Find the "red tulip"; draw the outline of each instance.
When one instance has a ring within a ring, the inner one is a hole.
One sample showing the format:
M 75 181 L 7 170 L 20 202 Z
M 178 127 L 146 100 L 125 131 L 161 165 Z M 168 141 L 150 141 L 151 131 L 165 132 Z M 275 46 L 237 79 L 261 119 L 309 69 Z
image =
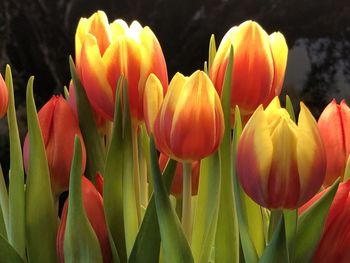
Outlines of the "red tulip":
M 330 186 L 339 177 L 343 177 L 346 165 L 350 152 L 350 109 L 343 99 L 339 105 L 334 99 L 329 103 L 320 116 L 318 121 L 318 125 L 325 148 L 326 152 L 327 162 L 326 177 L 324 181 L 324 186 Z
M 86 159 L 85 148 L 82 136 L 78 125 L 78 121 L 73 111 L 62 96 L 53 96 L 40 110 L 38 113 L 39 122 L 41 129 L 47 157 L 50 174 L 52 191 L 54 195 L 59 195 L 64 191 L 68 190 L 71 164 L 73 158 L 74 142 L 75 135 L 79 136 L 82 147 L 83 156 L 82 157 L 82 164 L 83 170 L 85 169 Z M 28 168 L 29 152 L 29 138 L 27 134 L 24 142 L 23 151 L 24 164 L 26 169 Z
M 165 60 L 159 43 L 156 37 L 149 27 L 143 27 L 135 20 L 129 27 L 124 21 L 119 19 L 110 24 L 105 13 L 99 10 L 89 18 L 82 18 L 79 22 L 76 33 L 75 41 L 76 45 L 76 63 L 78 71 L 90 102 L 97 112 L 107 119 L 113 120 L 115 96 L 118 78 L 123 74 L 128 83 L 128 88 L 131 114 L 134 121 L 138 122 L 144 120 L 143 107 L 143 95 L 145 83 L 148 76 L 153 73 L 159 78 L 165 91 L 167 88 L 167 72 Z
M 181 197 L 183 189 L 183 165 L 179 162 L 176 166 L 175 175 L 172 184 L 171 190 L 171 194 L 175 196 L 176 197 Z M 191 181 L 192 190 L 191 192 L 193 196 L 197 195 L 198 191 L 199 179 L 199 175 L 200 161 L 196 161 L 192 163 L 192 170 L 191 177 L 192 183 Z M 161 153 L 159 157 L 159 165 L 162 172 L 163 172 L 167 163 L 169 159 L 166 155 Z
M 8 90 L 5 82 L 1 74 L 0 75 L 0 118 L 4 117 L 5 113 L 6 114 L 8 106 Z
M 253 21 L 246 21 L 238 26 L 231 28 L 222 39 L 210 70 L 210 77 L 219 93 L 221 94 L 224 78 L 229 57 L 230 47 L 232 44 L 234 48 L 234 55 L 232 77 L 232 84 L 231 107 L 233 110 L 237 104 L 242 114 L 245 119 L 251 115 L 260 104 L 268 105 L 274 97 L 279 95 L 282 87 L 287 60 L 288 50 L 285 39 L 281 33 L 275 32 L 269 36 L 259 24 Z
M 315 253 L 313 259 L 313 263 L 346 263 L 350 262 L 350 186 L 350 179 L 346 182 L 340 184 L 334 199 L 331 205 L 326 221 L 321 240 Z M 303 213 L 309 207 L 324 195 L 329 188 L 327 188 L 315 196 L 308 202 L 304 206 L 299 209 L 299 214 Z
M 198 70 L 189 77 L 185 77 L 179 73 L 176 74 L 169 85 L 169 89 L 165 97 L 154 124 L 154 134 L 155 142 L 159 150 L 173 159 L 192 162 L 203 158 L 216 151 L 222 139 L 224 131 L 224 124 L 223 113 L 220 99 L 212 83 L 208 77 L 204 72 Z
M 82 191 L 83 205 L 88 219 L 99 241 L 103 258 L 103 262 L 106 263 L 111 262 L 112 258 L 111 249 L 109 241 L 108 232 L 104 212 L 103 204 L 103 200 L 101 194 L 97 190 L 93 184 L 84 176 L 82 178 Z M 61 222 L 57 234 L 56 247 L 58 258 L 60 263 L 64 263 L 64 236 L 66 225 L 68 210 L 68 198 L 64 204 L 64 205 L 61 217 Z

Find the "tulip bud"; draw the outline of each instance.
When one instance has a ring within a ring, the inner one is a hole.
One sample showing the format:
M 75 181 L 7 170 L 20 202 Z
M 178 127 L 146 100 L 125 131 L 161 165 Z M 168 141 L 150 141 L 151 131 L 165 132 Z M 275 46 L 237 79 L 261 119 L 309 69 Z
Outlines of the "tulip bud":
M 0 118 L 4 117 L 7 111 L 8 105 L 8 90 L 5 82 L 1 74 L 0 75 Z
M 155 142 L 159 150 L 171 158 L 175 160 L 192 162 L 203 158 L 216 151 L 223 137 L 224 129 L 224 123 L 223 112 L 220 99 L 212 83 L 208 77 L 204 72 L 198 70 L 189 77 L 185 77 L 179 73 L 176 74 L 169 85 L 169 88 L 155 122 L 154 127 L 154 134 Z
M 86 158 L 85 148 L 82 136 L 78 125 L 78 121 L 73 111 L 62 96 L 53 96 L 40 110 L 38 113 L 38 117 L 45 147 L 48 164 L 50 173 L 51 187 L 54 195 L 59 195 L 64 191 L 68 190 L 71 164 L 73 158 L 74 142 L 75 135 L 79 136 L 82 147 L 82 169 L 85 170 Z M 27 133 L 23 147 L 23 157 L 26 170 L 28 169 L 29 153 L 29 138 Z
M 329 103 L 320 116 L 318 121 L 318 125 L 325 148 L 327 161 L 326 178 L 325 176 L 324 186 L 330 186 L 339 177 L 343 177 L 346 164 L 350 151 L 350 109 L 344 100 L 338 105 L 334 99 Z
M 93 108 L 106 119 L 113 120 L 115 95 L 118 80 L 122 74 L 127 79 L 130 104 L 130 109 L 133 120 L 137 122 L 143 121 L 144 117 L 143 108 L 143 96 L 146 79 L 152 72 L 158 77 L 165 92 L 168 84 L 166 64 L 160 45 L 156 37 L 149 27 L 143 27 L 135 20 L 129 27 L 124 21 L 119 19 L 110 24 L 104 12 L 99 11 L 87 19 L 80 19 L 76 33 L 76 63 L 78 71 L 89 100 Z
M 279 95 L 282 87 L 287 60 L 288 50 L 285 40 L 282 34 L 278 32 L 274 33 L 269 36 L 259 24 L 253 21 L 246 21 L 238 26 L 230 29 L 223 38 L 219 46 L 210 71 L 210 76 L 219 94 L 222 92 L 222 87 L 228 62 L 230 51 L 230 46 L 233 45 L 234 51 L 232 78 L 231 108 L 234 109 L 237 104 L 244 119 L 248 118 L 260 104 L 267 105 L 274 97 Z
M 246 125 L 243 131 L 239 142 L 237 156 L 237 175 L 244 190 L 255 202 L 264 207 L 271 208 L 281 208 L 294 209 L 301 206 L 313 196 L 321 187 L 325 174 L 325 154 L 322 141 L 317 127 L 317 123 L 310 112 L 305 105 L 301 102 L 301 108 L 297 124 L 292 121 L 287 111 L 281 107 L 277 96 L 264 111 L 261 105 L 254 113 Z
M 148 134 L 154 133 L 153 132 L 153 128 L 156 117 L 163 101 L 163 90 L 162 85 L 157 76 L 152 73 L 147 79 L 145 87 L 143 102 L 144 108 L 144 114 L 145 122 Z
M 107 263 L 111 262 L 112 258 L 111 249 L 108 234 L 103 205 L 103 201 L 102 197 L 93 184 L 84 176 L 82 178 L 82 196 L 84 209 L 88 219 L 99 241 L 103 258 L 103 262 Z M 66 225 L 68 210 L 68 198 L 64 204 L 62 212 L 60 225 L 57 233 L 56 246 L 57 253 L 58 257 L 60 263 L 64 263 L 64 236 Z
M 183 188 L 183 166 L 181 163 L 177 163 L 175 171 L 175 175 L 172 184 L 171 190 L 171 194 L 175 196 L 176 197 L 180 197 L 182 196 Z M 192 188 L 191 192 L 193 196 L 197 195 L 198 191 L 199 180 L 200 162 L 201 161 L 196 161 L 192 163 L 191 184 Z M 163 172 L 169 159 L 166 155 L 161 153 L 159 157 L 159 162 L 160 170 Z
M 346 182 L 340 184 L 329 210 L 322 236 L 313 258 L 312 262 L 317 263 L 342 262 L 350 262 L 350 229 L 349 225 L 350 219 L 350 179 Z M 312 199 L 299 209 L 299 215 L 305 211 L 325 194 L 329 188 L 327 188 L 313 197 Z

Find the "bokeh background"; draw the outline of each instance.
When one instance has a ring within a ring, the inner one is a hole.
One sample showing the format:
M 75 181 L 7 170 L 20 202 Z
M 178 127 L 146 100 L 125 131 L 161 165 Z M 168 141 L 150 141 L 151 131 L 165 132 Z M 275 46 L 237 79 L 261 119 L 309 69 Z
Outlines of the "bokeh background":
M 290 50 L 282 97 L 288 93 L 297 107 L 300 100 L 306 103 L 317 118 L 322 110 L 332 98 L 350 100 L 350 0 L 287 0 L 223 0 L 219 1 L 209 0 L 157 0 L 153 1 L 139 0 L 59 0 L 55 1 L 35 0 L 0 0 L 0 72 L 4 74 L 5 64 L 10 64 L 13 72 L 19 125 L 22 139 L 26 132 L 25 99 L 26 82 L 31 75 L 35 76 L 35 97 L 38 109 L 54 94 L 63 93 L 63 87 L 70 81 L 68 58 L 70 54 L 74 56 L 74 36 L 79 17 L 88 17 L 97 10 L 104 10 L 111 21 L 120 17 L 129 23 L 136 19 L 143 25 L 149 25 L 157 36 L 167 61 L 169 79 L 178 71 L 188 74 L 203 66 L 203 62 L 207 59 L 210 34 L 215 34 L 217 45 L 229 28 L 249 19 L 259 22 L 269 34 L 275 31 L 283 32 Z M 0 160 L 5 172 L 8 170 L 8 144 L 6 120 L 0 120 Z

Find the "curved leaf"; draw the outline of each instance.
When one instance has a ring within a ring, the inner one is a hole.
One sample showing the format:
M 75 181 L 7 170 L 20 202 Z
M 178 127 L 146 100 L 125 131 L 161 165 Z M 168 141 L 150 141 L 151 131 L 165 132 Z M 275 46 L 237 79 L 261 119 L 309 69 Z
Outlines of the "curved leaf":
M 25 262 L 12 246 L 10 245 L 2 235 L 0 235 L 0 250 L 1 252 L 0 257 L 0 261 L 3 263 L 23 263 Z

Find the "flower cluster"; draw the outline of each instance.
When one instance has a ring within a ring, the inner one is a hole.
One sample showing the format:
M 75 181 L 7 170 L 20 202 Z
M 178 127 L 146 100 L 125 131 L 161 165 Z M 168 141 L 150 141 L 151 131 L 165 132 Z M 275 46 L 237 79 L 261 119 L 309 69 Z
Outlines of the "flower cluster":
M 81 18 L 76 29 L 75 42 L 75 59 L 70 58 L 71 79 L 64 95 L 53 96 L 37 113 L 33 96 L 33 77 L 28 80 L 26 104 L 28 131 L 22 146 L 19 139 L 10 66 L 6 68 L 5 81 L 0 74 L 0 118 L 7 114 L 11 152 L 8 188 L 0 175 L 0 262 L 9 262 L 282 262 L 348 262 L 350 258 L 350 194 L 350 110 L 344 99 L 339 105 L 334 100 L 326 107 L 317 122 L 304 103 L 300 101 L 300 110 L 297 119 L 290 98 L 286 96 L 286 108 L 282 107 L 279 97 L 283 84 L 288 54 L 287 42 L 281 32 L 269 34 L 255 21 L 247 21 L 227 31 L 216 51 L 214 37 L 211 38 L 208 63 L 188 76 L 178 72 L 168 81 L 166 62 L 159 42 L 150 28 L 135 21 L 129 25 L 120 18 L 110 23 L 104 11 L 98 11 L 87 18 Z

